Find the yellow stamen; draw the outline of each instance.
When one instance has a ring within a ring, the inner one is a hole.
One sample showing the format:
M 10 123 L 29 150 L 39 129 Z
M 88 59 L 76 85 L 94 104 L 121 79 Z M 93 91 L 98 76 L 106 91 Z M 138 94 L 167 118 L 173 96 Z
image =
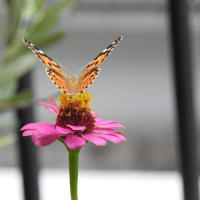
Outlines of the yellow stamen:
M 61 94 L 58 98 L 59 101 L 61 102 L 60 107 L 61 109 L 65 109 L 70 107 L 70 106 L 72 103 L 74 108 L 74 104 L 78 103 L 77 104 L 76 108 L 79 109 L 77 110 L 84 108 L 91 109 L 90 101 L 94 99 L 92 97 L 89 92 L 86 92 L 82 93 L 73 95 L 71 94 L 67 94 L 61 93 Z
M 95 122 L 94 117 L 91 112 L 91 108 L 90 101 L 93 100 L 91 96 L 88 92 L 83 92 L 85 93 L 75 94 L 62 94 L 57 98 L 60 102 L 60 108 L 58 116 L 57 115 L 56 123 L 58 126 L 66 128 L 68 124 L 75 125 L 84 126 L 86 127 L 84 131 L 81 133 L 89 133 L 93 130 L 95 126 Z M 76 131 L 76 134 L 79 134 L 79 131 Z

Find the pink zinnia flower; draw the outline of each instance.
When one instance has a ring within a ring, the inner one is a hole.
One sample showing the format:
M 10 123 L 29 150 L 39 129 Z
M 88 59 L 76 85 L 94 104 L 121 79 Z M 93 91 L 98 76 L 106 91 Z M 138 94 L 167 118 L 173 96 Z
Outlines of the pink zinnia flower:
M 99 119 L 96 113 L 91 111 L 90 101 L 91 97 L 89 93 L 85 92 L 85 93 L 74 96 L 69 94 L 62 94 L 58 97 L 61 102 L 59 108 L 53 99 L 49 97 L 49 104 L 44 102 L 40 102 L 43 106 L 52 112 L 56 115 L 56 124 L 50 124 L 45 122 L 31 123 L 27 124 L 20 129 L 25 132 L 23 132 L 23 136 L 31 136 L 34 143 L 38 146 L 45 146 L 52 143 L 58 139 L 63 142 L 66 146 L 72 150 L 78 149 L 84 146 L 86 142 L 90 142 L 100 146 L 106 146 L 107 140 L 114 143 L 118 143 L 127 139 L 125 137 L 120 131 L 113 128 L 124 128 L 124 126 L 114 121 Z

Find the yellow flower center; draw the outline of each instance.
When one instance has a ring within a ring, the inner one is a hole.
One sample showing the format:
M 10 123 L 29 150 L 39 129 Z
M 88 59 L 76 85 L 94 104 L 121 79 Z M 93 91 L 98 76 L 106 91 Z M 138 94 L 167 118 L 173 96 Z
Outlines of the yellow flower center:
M 66 94 L 62 93 L 58 98 L 59 101 L 61 102 L 60 107 L 62 109 L 70 108 L 72 103 L 77 109 L 79 109 L 86 108 L 91 109 L 90 101 L 93 100 L 91 95 L 89 94 L 91 93 L 86 92 L 82 93 L 73 95 L 71 94 Z M 77 106 L 74 105 L 78 104 L 77 105 Z
M 59 101 L 60 99 L 60 110 L 56 120 L 56 124 L 62 127 L 66 128 L 68 124 L 80 126 L 84 126 L 87 128 L 81 133 L 87 133 L 91 132 L 94 128 L 94 121 L 95 123 L 94 117 L 91 113 L 91 108 L 90 101 L 93 100 L 91 96 L 87 91 L 83 93 L 73 95 L 69 94 L 64 94 L 62 93 L 58 98 Z M 80 135 L 79 131 L 75 134 Z

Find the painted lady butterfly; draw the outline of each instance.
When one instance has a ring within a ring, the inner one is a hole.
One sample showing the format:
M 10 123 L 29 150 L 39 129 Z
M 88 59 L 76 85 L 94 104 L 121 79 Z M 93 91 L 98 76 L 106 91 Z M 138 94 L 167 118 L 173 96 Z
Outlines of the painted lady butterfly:
M 99 71 L 99 67 L 100 65 L 111 52 L 119 43 L 122 39 L 122 36 L 120 36 L 105 49 L 94 59 L 90 62 L 88 64 L 85 68 L 81 73 L 80 75 L 73 74 L 69 75 L 63 71 L 61 67 L 57 64 L 49 57 L 42 51 L 39 49 L 33 44 L 27 40 L 23 39 L 24 44 L 31 49 L 34 53 L 41 61 L 46 67 L 47 74 L 54 83 L 62 92 L 67 93 L 75 94 L 76 93 L 80 93 L 84 92 L 89 85 L 92 84 L 93 80 L 97 77 Z

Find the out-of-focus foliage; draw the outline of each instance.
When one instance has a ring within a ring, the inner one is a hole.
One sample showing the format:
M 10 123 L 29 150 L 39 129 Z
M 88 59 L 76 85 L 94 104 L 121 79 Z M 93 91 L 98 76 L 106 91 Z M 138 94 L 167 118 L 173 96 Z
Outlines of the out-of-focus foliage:
M 28 71 L 33 64 L 35 59 L 29 50 L 24 46 L 22 42 L 22 38 L 26 38 L 41 48 L 44 48 L 56 42 L 64 37 L 65 35 L 64 31 L 56 31 L 55 28 L 58 22 L 60 14 L 69 7 L 73 0 L 60 0 L 52 5 L 48 5 L 50 2 L 43 0 L 5 0 L 2 2 L 0 2 L 0 32 L 2 50 L 3 53 L 0 57 L 0 112 L 4 111 L 10 108 L 14 108 L 23 105 L 31 100 L 33 96 L 32 92 L 28 91 L 16 93 L 17 84 L 17 80 Z

